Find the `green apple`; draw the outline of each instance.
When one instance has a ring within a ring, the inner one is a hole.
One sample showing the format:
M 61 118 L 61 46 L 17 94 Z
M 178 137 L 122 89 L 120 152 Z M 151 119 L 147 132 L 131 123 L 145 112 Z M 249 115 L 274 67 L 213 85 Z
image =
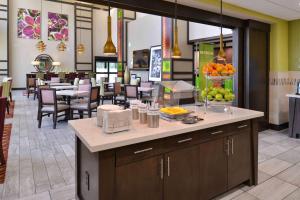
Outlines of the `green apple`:
M 215 90 L 213 90 L 208 93 L 208 94 L 212 96 L 213 97 L 214 97 L 219 93 Z
M 207 95 L 207 99 L 210 101 L 214 99 L 213 98 L 211 95 Z
M 201 95 L 203 98 L 207 96 L 207 93 L 204 89 L 201 93 Z
M 219 101 L 223 100 L 223 95 L 221 94 L 216 94 L 215 97 L 216 100 Z

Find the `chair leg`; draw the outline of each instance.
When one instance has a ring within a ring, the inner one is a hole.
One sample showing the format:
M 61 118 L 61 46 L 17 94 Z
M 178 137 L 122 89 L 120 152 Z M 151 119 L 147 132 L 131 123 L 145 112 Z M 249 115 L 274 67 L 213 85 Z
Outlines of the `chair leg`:
M 10 101 L 12 102 L 13 101 L 12 98 L 12 92 L 10 92 L 9 96 L 10 94 Z
M 90 109 L 88 112 L 88 117 L 91 118 L 92 117 L 92 113 Z
M 53 129 L 56 129 L 57 117 L 57 113 L 53 113 Z
M 73 114 L 74 114 L 72 109 L 70 109 L 69 118 L 71 120 L 73 120 Z
M 81 119 L 83 119 L 83 111 L 78 111 L 80 118 Z
M 28 89 L 27 91 L 27 98 L 29 98 L 29 93 L 30 93 Z
M 104 103 L 104 97 L 101 97 L 102 102 L 102 106 Z
M 42 118 L 42 112 L 38 112 L 38 128 L 41 128 Z
M 34 101 L 36 98 L 36 92 L 34 92 Z
M 7 114 L 9 114 L 9 107 L 10 105 L 8 100 L 6 104 Z

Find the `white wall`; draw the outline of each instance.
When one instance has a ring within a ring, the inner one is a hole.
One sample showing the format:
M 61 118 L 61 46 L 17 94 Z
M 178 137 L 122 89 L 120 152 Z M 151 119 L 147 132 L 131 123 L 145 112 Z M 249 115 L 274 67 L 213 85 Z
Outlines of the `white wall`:
M 191 22 L 189 24 L 189 38 L 190 40 L 194 40 L 206 38 L 210 37 L 219 36 L 220 34 L 220 27 L 203 24 Z M 232 30 L 230 29 L 223 28 L 223 35 L 230 34 L 232 34 Z
M 94 28 L 93 35 L 93 42 L 94 56 L 104 56 L 103 50 L 105 43 L 107 39 L 107 21 L 108 11 L 102 10 L 98 10 L 94 9 L 93 24 L 93 30 Z M 113 8 L 115 9 L 111 9 L 112 25 L 112 38 L 114 43 L 117 49 L 117 9 Z
M 14 88 L 24 88 L 26 84 L 26 74 L 35 71 L 34 67 L 31 65 L 31 61 L 35 59 L 36 56 L 40 54 L 35 46 L 38 40 L 28 39 L 23 39 L 17 38 L 17 16 L 18 8 L 22 8 L 35 9 L 40 10 L 41 6 L 40 1 L 36 0 L 10 0 L 10 48 L 10 73 L 14 80 L 13 85 Z M 57 46 L 59 42 L 52 41 L 48 41 L 47 23 L 48 17 L 48 12 L 55 12 L 60 13 L 60 5 L 61 4 L 47 1 L 43 1 L 42 22 L 42 36 L 43 40 L 47 46 L 45 53 L 50 55 L 55 61 L 61 62 L 63 68 L 68 71 L 74 71 L 74 14 L 74 5 L 63 4 L 63 14 L 67 14 L 69 19 L 69 41 L 66 43 L 68 48 L 66 52 L 61 52 L 57 51 Z
M 133 51 L 135 50 L 150 49 L 151 46 L 161 45 L 161 18 L 160 16 L 150 15 L 143 15 L 145 16 L 141 16 L 135 20 L 128 23 L 128 57 L 127 64 L 129 68 L 132 68 L 133 56 Z M 132 71 L 133 74 L 136 74 L 141 77 L 142 81 L 147 81 L 148 79 L 148 72 Z

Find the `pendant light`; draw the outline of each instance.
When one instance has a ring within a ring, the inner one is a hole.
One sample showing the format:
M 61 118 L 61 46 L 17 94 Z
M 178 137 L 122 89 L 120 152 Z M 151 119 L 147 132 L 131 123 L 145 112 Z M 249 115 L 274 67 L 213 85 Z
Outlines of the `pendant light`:
M 221 21 L 220 24 L 220 31 L 221 29 L 220 38 L 220 48 L 218 54 L 218 60 L 224 60 L 226 56 L 223 48 L 224 43 L 223 42 L 223 0 L 220 0 L 220 12 L 221 10 L 220 21 Z
M 104 47 L 104 54 L 108 56 L 111 56 L 116 55 L 116 48 L 114 44 L 113 43 L 112 39 L 111 24 L 110 6 L 110 1 L 108 0 L 108 4 L 109 8 L 108 13 L 109 14 L 108 17 L 107 21 L 108 35 L 107 40 Z
M 64 39 L 63 37 L 57 47 L 58 51 L 64 52 L 67 48 L 67 47 L 64 41 Z M 63 10 L 62 6 L 63 6 L 62 0 L 61 1 L 61 12 L 59 13 L 63 14 Z
M 177 17 L 177 9 L 178 3 L 177 5 L 177 0 L 175 0 L 175 25 L 174 40 L 173 50 L 172 54 L 172 58 L 178 59 L 176 58 L 181 58 L 181 51 L 179 47 L 178 40 L 178 32 Z
M 41 4 L 40 19 L 40 39 L 36 45 L 36 47 L 40 53 L 43 53 L 46 49 L 46 44 L 43 42 L 42 37 L 42 32 L 43 34 L 42 29 L 43 31 L 42 27 L 42 23 L 43 25 L 42 20 L 43 19 L 42 16 L 43 10 L 42 12 L 43 6 L 43 0 L 41 0 Z
M 78 45 L 77 48 L 77 53 L 79 54 L 83 54 L 85 50 L 85 48 L 83 44 L 82 43 L 82 39 L 81 35 L 82 37 L 81 28 L 80 29 L 79 27 L 79 32 L 80 36 L 79 40 L 80 40 Z M 79 14 L 81 17 L 81 10 Z M 80 27 L 81 27 L 81 23 L 80 22 Z

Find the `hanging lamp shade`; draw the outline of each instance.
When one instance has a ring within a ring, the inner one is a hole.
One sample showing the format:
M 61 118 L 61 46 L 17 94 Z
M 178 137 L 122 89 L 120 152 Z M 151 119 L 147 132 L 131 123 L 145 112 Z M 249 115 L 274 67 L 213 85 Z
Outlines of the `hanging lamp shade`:
M 220 46 L 218 54 L 218 59 L 220 60 L 224 60 L 226 56 L 223 46 L 224 46 L 223 39 L 223 35 L 221 32 L 220 37 Z
M 57 47 L 58 51 L 64 52 L 67 48 L 67 47 L 64 41 L 61 41 L 58 45 Z
M 172 58 L 179 59 L 177 58 L 181 58 L 181 51 L 179 47 L 178 40 L 178 32 L 177 17 L 177 0 L 175 0 L 175 25 L 174 36 L 174 40 L 172 54 Z
M 111 24 L 111 19 L 110 12 L 109 10 L 108 22 L 107 20 L 108 33 L 108 37 L 104 47 L 104 54 L 107 55 L 115 55 L 116 53 L 116 48 L 114 44 L 113 43 L 112 39 Z
M 40 53 L 44 52 L 46 50 L 46 46 L 47 46 L 41 39 L 36 45 L 36 47 Z
M 177 21 L 175 27 L 174 39 L 174 43 L 172 57 L 175 58 L 181 58 L 181 51 L 179 47 L 178 40 L 178 32 Z
M 85 50 L 85 48 L 83 44 L 81 42 L 77 47 L 77 53 L 79 54 L 83 54 Z

